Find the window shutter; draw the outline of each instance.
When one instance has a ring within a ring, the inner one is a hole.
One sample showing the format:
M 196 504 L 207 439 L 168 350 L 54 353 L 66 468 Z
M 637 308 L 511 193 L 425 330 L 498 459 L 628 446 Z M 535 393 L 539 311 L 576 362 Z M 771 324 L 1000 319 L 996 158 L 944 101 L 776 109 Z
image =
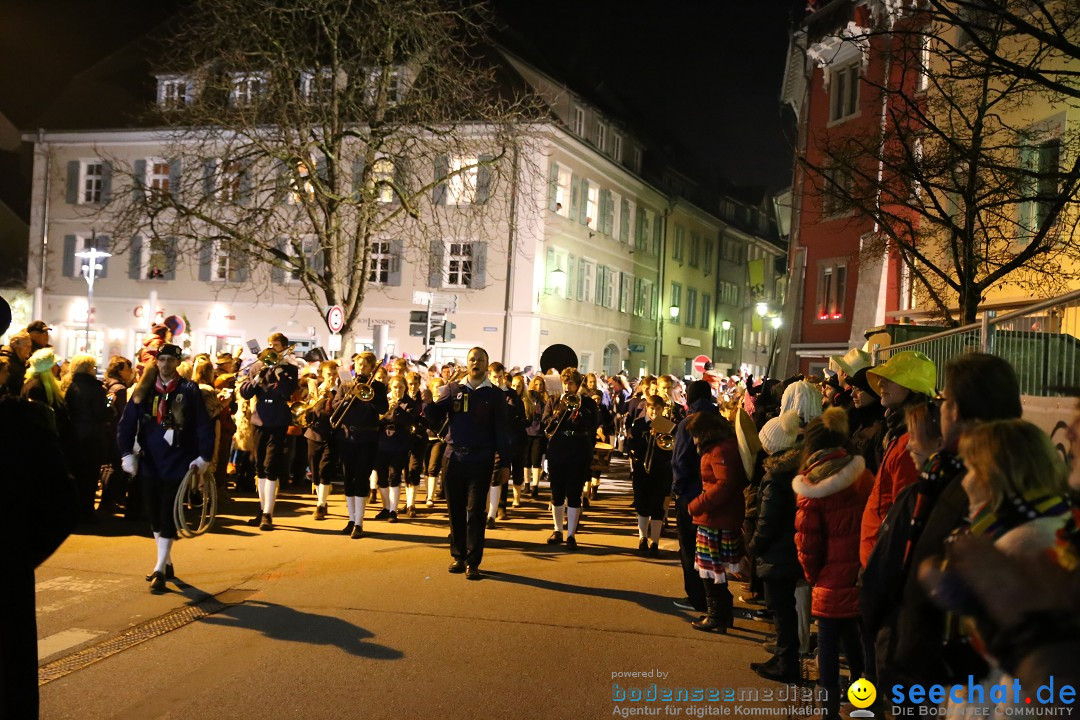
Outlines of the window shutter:
M 142 265 L 141 261 L 142 257 L 143 239 L 141 236 L 134 236 L 131 241 L 129 251 L 129 268 L 128 275 L 130 279 L 139 280 L 142 276 Z
M 271 266 L 271 282 L 275 284 L 283 284 L 285 279 L 285 269 L 283 265 L 284 261 L 275 257 Z M 274 240 L 275 249 L 284 254 L 287 254 L 287 241 L 284 237 L 279 237 Z
M 602 305 L 604 284 L 604 280 L 606 269 L 602 264 L 597 266 L 594 293 L 594 303 L 597 305 Z
M 213 200 L 215 195 L 216 178 L 218 163 L 216 159 L 210 158 L 203 161 L 203 187 L 205 197 L 209 200 Z
M 576 296 L 579 301 L 584 301 L 587 299 L 585 295 L 585 282 L 588 266 L 583 259 L 579 263 L 577 282 L 577 289 Z
M 166 267 L 164 273 L 164 280 L 176 280 L 177 250 L 177 238 L 171 236 L 165 238 L 165 245 Z
M 103 252 L 109 252 L 110 244 L 110 237 L 102 235 L 97 235 L 95 248 Z M 101 268 L 96 277 L 99 279 L 103 279 L 107 277 L 109 258 L 103 258 L 100 262 Z
M 62 274 L 66 277 L 77 277 L 75 270 L 75 261 L 76 243 L 77 239 L 75 235 L 66 235 L 64 239 L 62 266 Z
M 211 281 L 211 275 L 213 256 L 213 241 L 208 239 L 203 241 L 199 251 L 199 280 L 205 282 Z
M 106 204 L 111 201 L 112 183 L 112 162 L 102 161 L 102 182 L 101 203 Z
M 392 286 L 400 286 L 402 282 L 402 270 L 404 246 L 404 242 L 402 238 L 391 239 L 390 246 L 392 256 L 390 262 L 387 285 Z
M 325 253 L 322 245 L 313 239 L 308 239 L 302 244 L 305 254 L 309 272 L 321 278 L 325 269 Z
M 393 159 L 394 171 L 394 181 L 401 194 L 407 198 L 410 196 L 409 185 L 409 165 L 407 160 L 403 157 L 397 157 Z M 399 196 L 395 193 L 393 201 L 396 204 L 402 204 Z
M 576 288 L 575 259 L 573 255 L 569 255 L 568 258 L 567 270 L 566 289 L 565 297 L 568 299 L 576 299 Z
M 434 288 L 438 288 L 442 286 L 443 272 L 443 263 L 444 243 L 439 240 L 430 240 L 428 286 Z
M 483 289 L 486 285 L 486 264 L 487 242 L 472 242 L 472 272 L 469 287 L 473 289 Z
M 490 188 L 493 176 L 491 163 L 494 159 L 489 155 L 481 155 L 478 159 L 476 198 L 476 203 L 480 204 L 488 202 L 490 192 Z
M 555 252 L 553 248 L 549 247 L 546 252 L 545 261 L 545 274 L 546 280 L 545 285 L 545 289 L 550 291 L 554 289 L 553 278 L 553 273 L 555 269 Z
M 357 200 L 362 200 L 363 196 L 363 178 L 365 166 L 365 159 L 361 157 L 354 159 L 352 169 L 353 197 Z
M 661 218 L 659 214 L 654 215 L 653 230 L 653 245 L 652 250 L 654 256 L 659 256 L 660 252 L 662 236 L 662 225 Z
M 625 243 L 629 241 L 630 227 L 630 204 L 628 198 L 623 198 L 621 202 L 621 218 L 619 238 L 620 242 Z
M 145 196 L 147 160 L 143 159 L 136 159 L 133 165 L 133 183 L 132 191 L 134 200 L 138 201 Z
M 254 181 L 253 174 L 253 168 L 247 167 L 240 171 L 238 195 L 238 203 L 242 205 L 247 205 L 251 203 L 254 189 L 253 186 Z
M 440 155 L 435 158 L 434 173 L 434 179 L 437 183 L 433 190 L 432 202 L 437 205 L 444 205 L 446 201 L 447 187 L 444 181 L 448 173 L 449 165 L 448 157 L 445 155 Z
M 571 194 L 570 201 L 569 218 L 573 219 L 578 217 L 579 209 L 579 196 L 581 181 L 576 175 L 572 175 L 571 182 Z
M 69 204 L 78 204 L 79 200 L 79 178 L 81 166 L 80 161 L 74 160 L 67 163 L 67 194 L 66 199 Z
M 588 224 L 588 198 L 589 184 L 587 180 L 583 179 L 581 182 L 581 196 L 579 210 L 579 222 L 582 224 Z
M 557 211 L 557 191 L 559 167 L 557 162 L 551 162 L 549 168 L 548 191 L 548 209 L 553 212 Z
M 230 256 L 230 263 L 235 263 L 235 282 L 242 283 L 247 281 L 249 277 L 249 267 L 250 257 L 245 254 L 241 256 L 239 253 L 232 253 Z
M 601 216 L 602 220 L 601 227 L 601 232 L 606 235 L 610 236 L 613 234 L 614 218 L 614 211 L 612 195 L 610 190 L 605 189 L 600 193 L 601 203 Z
M 181 198 L 182 176 L 182 158 L 173 158 L 168 160 L 169 170 L 169 189 L 170 195 L 175 199 Z

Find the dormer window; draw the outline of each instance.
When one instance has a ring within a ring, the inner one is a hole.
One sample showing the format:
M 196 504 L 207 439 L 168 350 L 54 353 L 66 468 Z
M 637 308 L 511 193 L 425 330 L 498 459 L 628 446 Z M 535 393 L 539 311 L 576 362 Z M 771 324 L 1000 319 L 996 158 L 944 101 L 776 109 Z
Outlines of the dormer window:
M 397 104 L 401 95 L 401 85 L 403 74 L 401 68 L 395 66 L 389 69 L 389 75 L 387 79 L 385 102 L 389 105 Z M 370 70 L 368 78 L 368 97 L 370 102 L 376 102 L 381 85 L 384 68 L 378 67 Z
M 581 106 L 575 106 L 573 109 L 573 124 L 572 128 L 574 133 L 583 137 L 585 134 L 585 109 Z
M 596 137 L 597 148 L 602 151 L 606 150 L 607 142 L 607 131 L 608 129 L 606 124 L 598 121 Z
M 330 68 L 323 68 L 318 70 L 304 71 L 301 75 L 300 89 L 302 97 L 308 101 L 326 100 L 330 95 L 333 88 L 333 76 Z
M 167 109 L 178 109 L 188 104 L 193 100 L 194 90 L 193 84 L 187 77 L 180 75 L 164 75 L 158 76 L 157 97 L 157 103 L 159 107 Z
M 233 73 L 232 78 L 232 87 L 230 95 L 230 104 L 235 107 L 251 106 L 266 89 L 267 77 L 265 73 Z

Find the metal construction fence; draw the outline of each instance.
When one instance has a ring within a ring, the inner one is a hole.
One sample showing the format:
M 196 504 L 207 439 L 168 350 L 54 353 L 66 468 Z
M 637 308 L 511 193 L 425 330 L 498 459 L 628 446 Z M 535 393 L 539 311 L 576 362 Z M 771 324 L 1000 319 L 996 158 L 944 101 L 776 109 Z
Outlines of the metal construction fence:
M 911 350 L 922 352 L 936 363 L 938 375 L 938 387 L 944 387 L 944 364 L 951 358 L 966 352 L 987 352 L 1008 360 L 1017 372 L 1022 395 L 1046 398 L 1068 394 L 1068 388 L 1080 387 L 1080 290 L 1056 298 L 1032 303 L 1018 310 L 997 316 L 993 311 L 984 312 L 980 322 L 951 329 L 915 340 L 875 349 L 875 364 L 880 364 L 896 352 Z

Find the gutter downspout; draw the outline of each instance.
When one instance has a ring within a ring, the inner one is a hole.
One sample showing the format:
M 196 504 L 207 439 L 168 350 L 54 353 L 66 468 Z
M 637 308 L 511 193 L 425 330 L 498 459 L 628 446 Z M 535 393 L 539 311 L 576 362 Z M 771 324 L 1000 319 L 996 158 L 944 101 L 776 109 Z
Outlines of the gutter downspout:
M 510 325 L 512 321 L 511 309 L 515 279 L 515 259 L 517 239 L 517 226 L 516 217 L 519 187 L 518 177 L 519 167 L 519 150 L 516 145 L 513 150 L 512 163 L 512 173 L 509 215 L 509 229 L 508 238 L 506 288 L 504 306 L 503 348 L 502 353 L 503 362 L 512 364 L 511 357 L 511 342 Z
M 673 211 L 673 201 L 671 201 L 668 208 L 658 216 L 658 221 L 662 223 L 660 251 L 660 261 L 658 269 L 657 290 L 657 296 L 656 300 L 658 321 L 657 326 L 657 346 L 656 365 L 657 371 L 656 376 L 666 373 L 662 365 L 664 337 L 664 317 L 662 300 L 664 293 L 664 284 L 666 276 L 667 219 Z
M 44 130 L 39 127 L 37 145 L 45 148 L 44 195 L 42 206 L 40 253 L 40 268 L 38 286 L 34 289 L 33 308 L 33 318 L 41 319 L 44 314 L 44 292 L 46 281 L 46 264 L 48 248 L 48 227 L 51 169 L 51 153 L 44 143 Z

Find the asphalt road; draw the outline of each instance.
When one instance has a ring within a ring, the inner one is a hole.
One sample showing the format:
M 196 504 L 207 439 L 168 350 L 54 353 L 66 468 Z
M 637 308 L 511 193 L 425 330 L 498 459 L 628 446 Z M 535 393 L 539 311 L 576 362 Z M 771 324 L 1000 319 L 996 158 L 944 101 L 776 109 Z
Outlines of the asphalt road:
M 732 702 L 617 702 L 618 693 L 649 688 L 784 688 L 753 675 L 747 663 L 766 658 L 760 644 L 769 625 L 743 618 L 728 636 L 699 633 L 688 625 L 692 617 L 671 605 L 682 593 L 675 538 L 665 534 L 659 560 L 636 555 L 636 528 L 623 466 L 616 465 L 598 500 L 585 514 L 577 553 L 545 544 L 552 525 L 544 503 L 532 502 L 487 534 L 483 580 L 471 582 L 448 572 L 447 520 L 441 507 L 395 524 L 374 521 L 369 508 L 364 538 L 354 541 L 338 533 L 345 522 L 343 496 L 332 496 L 330 519 L 314 522 L 310 497 L 285 494 L 279 499 L 275 531 L 264 533 L 243 524 L 256 501 L 240 497 L 209 534 L 177 543 L 173 551 L 178 583 L 162 596 L 149 593 L 143 578 L 155 559 L 153 542 L 119 518 L 72 537 L 37 573 L 38 631 L 43 677 L 41 718 L 255 718 L 602 718 L 631 709 L 672 717 L 742 714 Z

